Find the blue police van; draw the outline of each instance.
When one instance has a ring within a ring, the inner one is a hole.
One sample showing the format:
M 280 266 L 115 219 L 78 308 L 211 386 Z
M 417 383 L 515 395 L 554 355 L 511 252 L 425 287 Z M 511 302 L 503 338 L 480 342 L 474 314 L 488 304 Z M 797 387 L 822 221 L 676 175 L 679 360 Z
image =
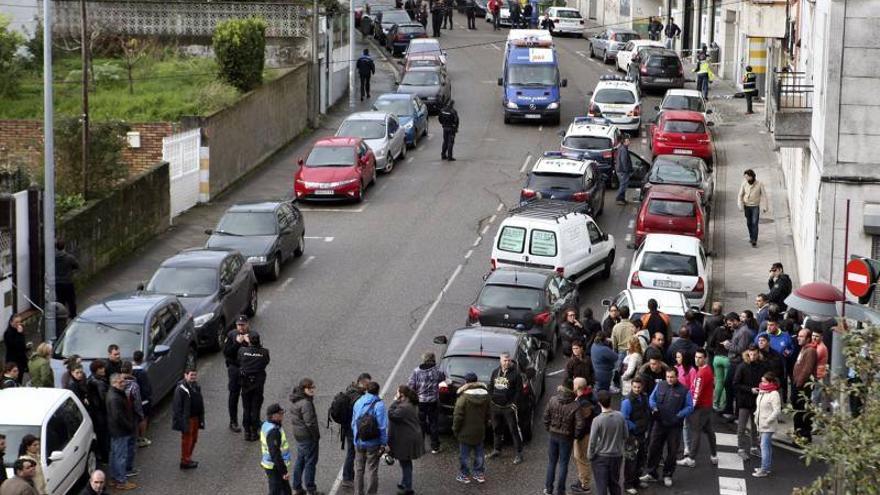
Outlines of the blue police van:
M 567 86 L 567 80 L 560 77 L 557 54 L 550 33 L 545 30 L 512 29 L 509 33 L 504 56 L 503 69 L 503 76 L 498 79 L 498 84 L 503 87 L 503 96 L 504 122 L 509 123 L 515 119 L 543 121 L 547 120 L 553 124 L 558 124 L 560 120 L 560 107 L 561 103 L 560 88 Z

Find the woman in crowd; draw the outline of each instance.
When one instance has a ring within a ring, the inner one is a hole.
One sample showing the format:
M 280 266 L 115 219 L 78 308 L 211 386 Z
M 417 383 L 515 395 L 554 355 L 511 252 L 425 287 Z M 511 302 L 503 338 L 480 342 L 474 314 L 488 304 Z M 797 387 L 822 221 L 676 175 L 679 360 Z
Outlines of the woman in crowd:
M 19 449 L 19 458 L 25 458 L 33 461 L 36 465 L 36 473 L 33 479 L 34 487 L 39 495 L 48 495 L 45 477 L 42 467 L 40 455 L 40 439 L 31 434 L 26 434 L 22 439 Z
M 25 334 L 25 330 L 20 316 L 14 315 L 10 319 L 7 328 L 4 333 L 5 358 L 4 363 L 14 362 L 18 365 L 19 373 L 17 380 L 19 384 L 22 384 L 23 376 L 28 371 L 27 344 Z
M 39 387 L 50 388 L 54 387 L 54 374 L 50 364 L 52 349 L 52 345 L 43 341 L 36 349 L 35 354 L 29 359 L 28 367 L 30 371 L 31 379 L 30 385 L 34 387 Z
M 621 377 L 622 385 L 622 394 L 625 398 L 631 392 L 632 380 L 638 375 L 638 370 L 642 364 L 642 347 L 638 335 L 635 335 L 629 339 L 627 354 L 623 362 L 623 372 Z
M 424 441 L 418 415 L 418 396 L 413 389 L 405 385 L 400 385 L 394 400 L 390 405 L 388 411 L 389 424 L 388 441 L 391 456 L 399 462 L 402 476 L 401 481 L 398 485 L 400 495 L 414 495 L 412 477 L 414 460 L 422 456 L 424 452 Z
M 781 409 L 781 400 L 779 392 L 779 385 L 776 375 L 771 372 L 767 372 L 762 377 L 756 402 L 755 420 L 757 424 L 757 429 L 760 434 L 761 466 L 753 471 L 753 477 L 765 477 L 770 474 L 772 457 L 772 439 Z

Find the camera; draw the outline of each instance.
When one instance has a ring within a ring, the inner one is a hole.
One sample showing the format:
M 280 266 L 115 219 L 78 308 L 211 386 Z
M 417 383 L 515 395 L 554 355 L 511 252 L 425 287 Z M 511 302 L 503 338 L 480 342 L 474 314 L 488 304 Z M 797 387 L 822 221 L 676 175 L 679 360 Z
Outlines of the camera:
M 387 465 L 391 466 L 395 464 L 395 460 L 390 454 L 386 453 L 382 455 L 382 459 Z

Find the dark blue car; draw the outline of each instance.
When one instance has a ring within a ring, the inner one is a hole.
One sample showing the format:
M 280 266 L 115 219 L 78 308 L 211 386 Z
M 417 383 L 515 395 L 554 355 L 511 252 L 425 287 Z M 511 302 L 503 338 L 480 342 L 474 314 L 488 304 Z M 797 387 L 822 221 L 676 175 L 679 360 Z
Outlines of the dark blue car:
M 373 110 L 391 113 L 397 116 L 401 126 L 405 131 L 405 141 L 407 146 L 415 147 L 420 137 L 428 136 L 428 109 L 424 102 L 416 95 L 401 93 L 387 93 L 378 97 L 373 105 Z
M 520 204 L 536 199 L 553 199 L 580 203 L 584 205 L 583 211 L 592 216 L 602 215 L 604 203 L 605 182 L 595 161 L 584 158 L 582 154 L 555 152 L 546 152 L 538 160 L 528 175 L 521 191 Z

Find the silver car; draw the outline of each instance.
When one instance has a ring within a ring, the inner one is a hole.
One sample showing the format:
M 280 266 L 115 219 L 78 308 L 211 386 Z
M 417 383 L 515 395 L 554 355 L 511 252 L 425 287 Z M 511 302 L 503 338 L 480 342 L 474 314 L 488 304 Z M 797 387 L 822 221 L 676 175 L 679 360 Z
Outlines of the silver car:
M 393 168 L 395 161 L 406 157 L 405 132 L 401 127 L 398 119 L 394 114 L 378 111 L 367 111 L 352 114 L 344 120 L 337 131 L 335 136 L 346 137 L 356 137 L 364 139 L 367 144 L 374 152 L 377 169 L 381 169 L 388 174 Z
M 639 33 L 630 29 L 622 28 L 608 28 L 603 31 L 589 38 L 589 51 L 590 57 L 600 57 L 606 65 L 610 60 L 615 60 L 617 55 L 618 50 L 622 49 L 627 42 L 636 39 L 640 39 Z

